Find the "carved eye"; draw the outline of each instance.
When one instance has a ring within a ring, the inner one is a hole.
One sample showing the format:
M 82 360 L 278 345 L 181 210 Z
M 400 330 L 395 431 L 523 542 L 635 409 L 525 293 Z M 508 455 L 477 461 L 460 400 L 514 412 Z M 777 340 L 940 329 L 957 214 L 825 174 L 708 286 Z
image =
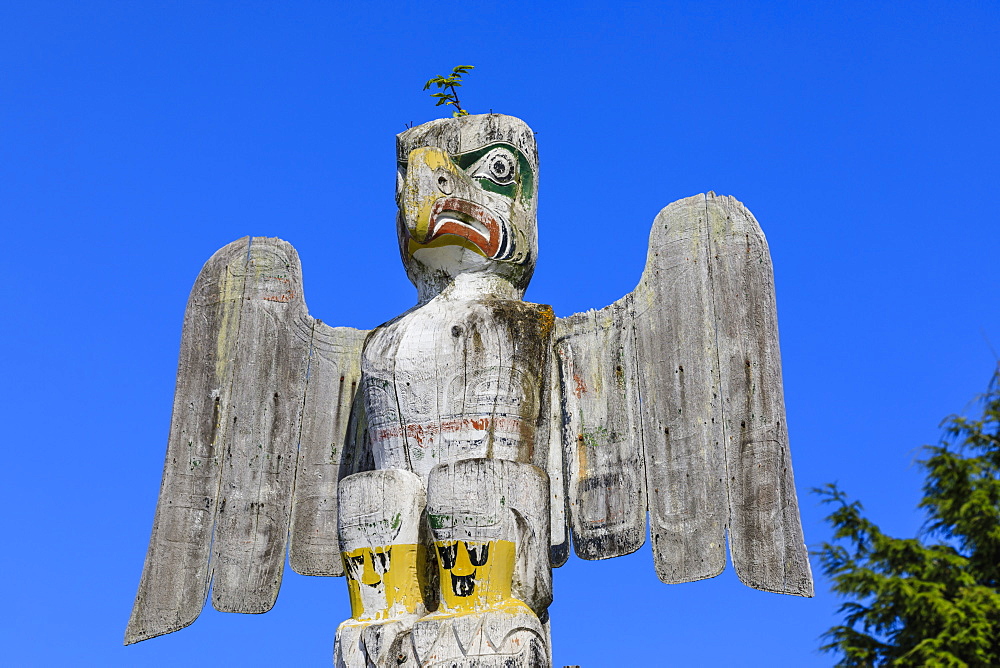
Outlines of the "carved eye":
M 501 182 L 506 182 L 512 179 L 513 173 L 513 162 L 508 155 L 497 154 L 491 161 L 489 166 L 490 170 L 496 181 Z
M 475 178 L 485 178 L 499 185 L 505 185 L 512 184 L 516 178 L 517 163 L 514 157 L 507 149 L 497 148 L 485 155 L 474 168 L 472 175 Z

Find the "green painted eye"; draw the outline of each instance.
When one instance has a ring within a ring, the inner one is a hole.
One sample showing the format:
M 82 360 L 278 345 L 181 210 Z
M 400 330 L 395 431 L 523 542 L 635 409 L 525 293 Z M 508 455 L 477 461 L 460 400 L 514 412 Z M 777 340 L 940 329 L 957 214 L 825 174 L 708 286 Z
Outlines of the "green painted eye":
M 533 193 L 534 176 L 530 165 L 525 157 L 515 148 L 507 144 L 495 144 L 457 155 L 453 158 L 459 167 L 476 180 L 483 189 L 512 198 L 518 197 L 524 202 L 530 200 Z
M 515 156 L 507 147 L 496 147 L 489 151 L 473 164 L 467 171 L 472 177 L 477 180 L 482 188 L 511 198 L 515 197 L 517 189 L 517 171 L 518 164 Z

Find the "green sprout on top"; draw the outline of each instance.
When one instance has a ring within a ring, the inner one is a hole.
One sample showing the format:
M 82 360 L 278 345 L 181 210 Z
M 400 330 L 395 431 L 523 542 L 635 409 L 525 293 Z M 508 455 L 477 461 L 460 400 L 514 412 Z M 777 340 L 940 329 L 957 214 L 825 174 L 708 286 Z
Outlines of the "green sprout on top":
M 445 77 L 439 75 L 427 81 L 423 90 L 429 90 L 433 84 L 440 89 L 450 90 L 450 93 L 446 92 L 440 92 L 432 93 L 431 97 L 438 98 L 435 106 L 448 105 L 453 105 L 456 109 L 452 114 L 455 118 L 467 115 L 470 113 L 461 107 L 456 89 L 462 85 L 461 81 L 462 75 L 467 73 L 475 66 L 457 66 L 453 70 L 450 76 Z

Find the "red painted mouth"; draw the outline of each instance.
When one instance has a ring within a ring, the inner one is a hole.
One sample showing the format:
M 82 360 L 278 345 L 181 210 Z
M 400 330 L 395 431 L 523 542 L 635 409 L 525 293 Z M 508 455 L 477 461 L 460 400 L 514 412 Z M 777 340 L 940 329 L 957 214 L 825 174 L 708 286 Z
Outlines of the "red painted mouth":
M 433 205 L 430 216 L 430 223 L 426 243 L 446 234 L 450 234 L 464 238 L 471 242 L 488 257 L 492 258 L 496 256 L 501 248 L 503 237 L 501 224 L 488 208 L 468 200 L 452 197 L 437 200 Z

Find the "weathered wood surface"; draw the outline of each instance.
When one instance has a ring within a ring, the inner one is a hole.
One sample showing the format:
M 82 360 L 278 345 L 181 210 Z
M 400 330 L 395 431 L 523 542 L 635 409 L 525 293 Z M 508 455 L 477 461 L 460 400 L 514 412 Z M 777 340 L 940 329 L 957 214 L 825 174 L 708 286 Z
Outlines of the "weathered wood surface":
M 247 278 L 236 345 L 231 402 L 224 418 L 230 423 L 222 442 L 224 455 L 212 559 L 213 565 L 212 603 L 218 611 L 262 614 L 272 607 L 277 596 L 283 571 L 297 455 L 296 450 L 308 362 L 309 338 L 300 336 L 292 323 L 307 317 L 302 296 L 300 267 L 291 247 L 278 239 L 253 239 L 246 267 Z
M 724 438 L 729 477 L 731 555 L 739 578 L 749 586 L 774 592 L 813 596 L 812 577 L 801 530 L 786 427 L 772 267 L 766 240 L 753 215 L 734 198 L 720 197 L 706 200 L 706 215 L 711 243 L 710 256 L 718 327 L 717 334 L 721 378 Z
M 725 529 L 728 519 L 726 465 L 722 442 L 715 320 L 704 215 L 704 197 L 694 197 L 669 205 L 655 219 L 650 237 L 646 269 L 634 294 L 636 338 L 641 371 L 642 425 L 650 500 L 649 504 L 652 542 L 657 574 L 664 583 L 679 583 L 717 576 L 725 567 Z
M 478 458 L 439 465 L 433 469 L 428 481 L 428 514 L 433 540 L 437 542 L 466 541 L 481 543 L 492 541 L 508 541 L 516 545 L 514 571 L 507 571 L 507 582 L 481 584 L 501 586 L 491 594 L 502 592 L 511 595 L 541 614 L 552 601 L 551 572 L 548 566 L 548 509 L 549 483 L 547 474 L 539 467 L 507 460 Z M 476 603 L 486 609 L 492 602 L 476 596 Z M 441 581 L 442 595 L 451 590 L 451 582 Z M 477 582 L 482 574 L 476 574 Z
M 293 506 L 290 552 L 290 566 L 300 574 L 338 576 L 343 574 L 337 530 L 338 510 L 337 506 L 338 480 L 367 466 L 356 460 L 360 450 L 367 450 L 357 442 L 364 438 L 363 416 L 358 415 L 361 351 L 367 332 L 348 328 L 332 328 L 316 320 L 311 333 L 308 368 Z
M 193 622 L 203 606 L 211 583 L 215 608 L 226 611 L 263 613 L 273 605 L 280 584 L 287 540 L 311 345 L 318 322 L 307 316 L 297 255 L 286 241 L 248 237 L 226 246 L 208 261 L 197 280 L 186 310 L 173 414 L 164 473 L 146 564 L 126 635 L 126 644 L 176 630 Z M 326 335 L 344 339 L 335 346 L 346 358 L 359 353 L 363 332 L 325 329 Z M 349 408 L 331 404 L 326 410 L 340 414 L 349 411 L 350 397 L 343 397 Z M 336 399 L 318 393 L 310 405 Z M 345 441 L 327 428 L 331 443 Z M 347 428 L 340 420 L 335 429 Z
M 425 478 L 436 464 L 481 457 L 511 460 L 526 463 L 547 463 L 548 403 L 541 398 L 547 387 L 547 366 L 553 317 L 550 307 L 509 299 L 500 299 L 479 291 L 459 294 L 445 293 L 372 332 L 365 347 L 362 364 L 365 407 L 376 468 L 396 468 L 413 471 Z
M 204 265 L 191 293 L 185 314 L 167 454 L 152 533 L 139 588 L 125 636 L 126 645 L 182 628 L 194 622 L 206 601 L 210 580 L 209 557 L 218 497 L 219 474 L 224 434 L 230 423 L 222 418 L 222 406 L 228 406 L 233 371 L 229 362 L 233 357 L 243 297 L 248 237 L 223 247 Z
M 570 551 L 570 536 L 566 506 L 566 487 L 564 475 L 563 430 L 563 411 L 561 399 L 558 353 L 553 353 L 549 358 L 549 372 L 548 391 L 550 398 L 548 405 L 548 430 L 547 462 L 545 469 L 549 476 L 551 497 L 549 501 L 550 515 L 550 560 L 552 567 L 559 567 L 565 564 L 568 559 Z M 559 331 L 557 326 L 553 333 L 553 341 L 559 339 Z
M 592 311 L 561 320 L 556 335 L 564 416 L 563 433 L 567 494 L 575 553 L 584 559 L 603 559 L 632 553 L 645 542 L 646 512 L 646 486 L 643 464 L 643 451 L 638 418 L 638 383 L 630 302 L 628 297 L 598 312 Z
M 571 524 L 577 553 L 586 558 L 604 558 L 633 544 L 618 538 L 597 542 L 586 526 L 598 508 L 611 515 L 613 492 L 624 490 L 641 499 L 627 475 L 610 476 L 610 484 L 594 485 L 605 495 L 590 499 L 588 481 L 617 470 L 645 470 L 655 565 L 660 579 L 671 584 L 716 576 L 725 568 L 725 531 L 729 528 L 731 553 L 738 575 L 750 587 L 784 593 L 812 596 L 812 580 L 800 525 L 785 424 L 772 270 L 765 239 L 752 215 L 735 199 L 708 194 L 677 201 L 661 211 L 654 222 L 646 268 L 637 289 L 608 308 L 557 320 L 556 348 L 559 356 L 564 427 L 564 463 Z M 627 436 L 596 460 L 587 442 L 598 443 L 594 435 Z
M 561 418 L 552 411 L 550 358 L 553 315 L 550 307 L 522 302 L 537 252 L 535 216 L 537 159 L 532 131 L 520 120 L 493 114 L 435 121 L 402 133 L 397 139 L 399 166 L 397 189 L 399 239 L 403 262 L 418 291 L 418 306 L 373 331 L 363 347 L 361 384 L 370 446 L 376 468 L 411 471 L 428 484 L 428 516 L 439 568 L 425 577 L 440 581 L 440 607 L 413 624 L 411 654 L 400 645 L 399 657 L 419 665 L 542 665 L 549 651 L 541 616 L 551 600 L 550 550 L 555 542 L 549 525 L 558 524 L 554 556 L 566 545 L 561 504 L 554 509 L 545 468 L 561 460 L 549 447 Z M 378 634 L 378 647 L 395 647 L 376 626 L 382 621 L 365 620 L 369 625 L 359 636 Z
M 126 644 L 179 629 L 195 620 L 212 585 L 212 602 L 219 610 L 258 613 L 272 608 L 280 585 L 286 547 L 294 570 L 308 575 L 341 575 L 347 563 L 354 616 L 338 629 L 337 665 L 454 662 L 463 665 L 548 665 L 551 568 L 568 557 L 570 535 L 579 557 L 601 559 L 627 554 L 643 545 L 648 508 L 656 572 L 667 583 L 717 576 L 725 566 L 725 531 L 738 575 L 750 587 L 811 596 L 812 584 L 798 516 L 785 427 L 773 282 L 766 242 L 753 216 L 735 200 L 709 194 L 678 201 L 664 209 L 654 222 L 645 270 L 635 291 L 606 308 L 555 321 L 550 307 L 522 302 L 536 257 L 537 158 L 532 131 L 518 119 L 491 114 L 433 121 L 398 136 L 399 243 L 407 273 L 417 288 L 418 306 L 371 332 L 327 326 L 307 315 L 297 254 L 281 239 L 244 238 L 213 255 L 195 284 L 186 314 L 171 433 L 153 534 Z

